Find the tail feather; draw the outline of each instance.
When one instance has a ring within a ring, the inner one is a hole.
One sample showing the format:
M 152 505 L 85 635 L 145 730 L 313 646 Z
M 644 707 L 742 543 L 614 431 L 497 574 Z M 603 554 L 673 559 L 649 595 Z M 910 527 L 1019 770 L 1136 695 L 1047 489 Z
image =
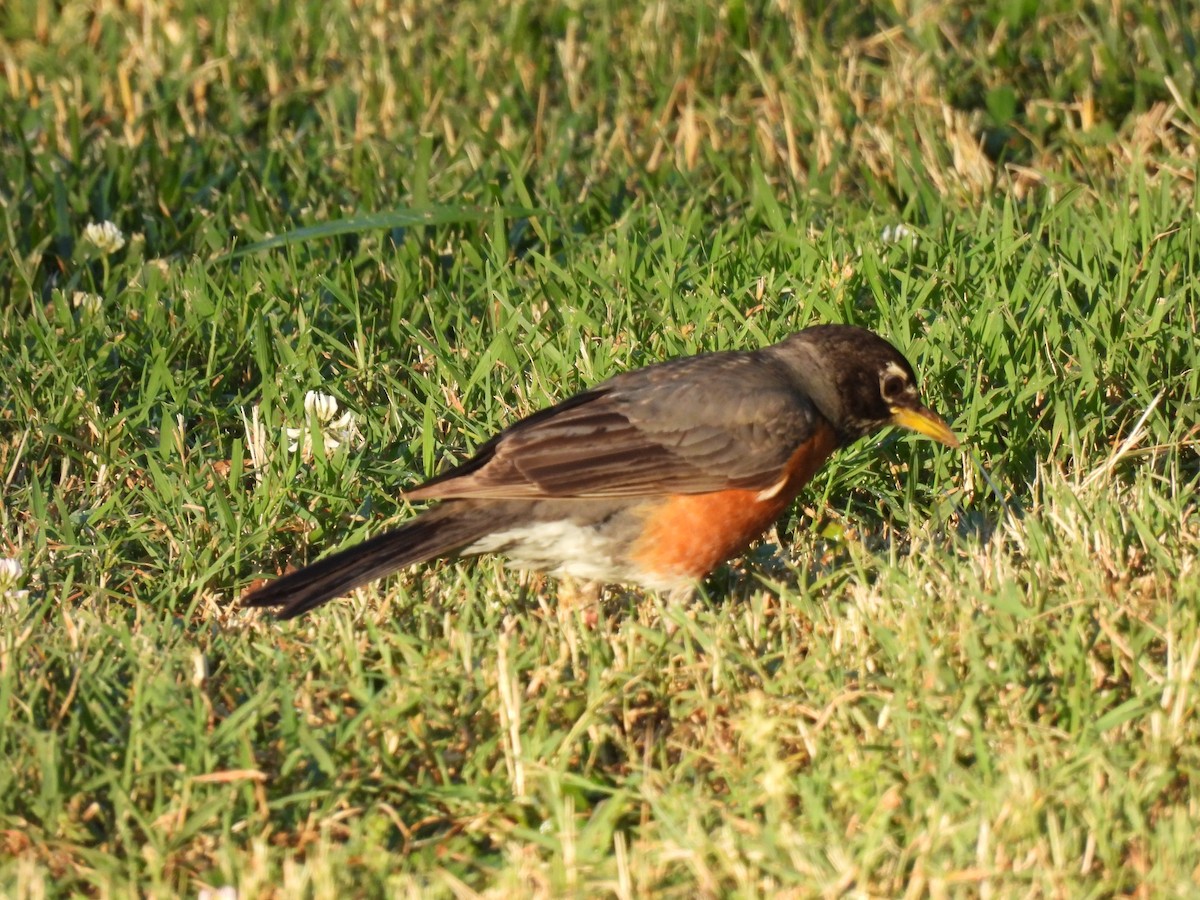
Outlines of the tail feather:
M 449 502 L 436 507 L 394 530 L 375 536 L 272 581 L 243 598 L 243 605 L 250 607 L 278 607 L 274 615 L 280 619 L 294 618 L 326 602 L 410 565 L 453 553 L 481 536 L 491 524 L 486 518 L 461 509 L 459 503 Z

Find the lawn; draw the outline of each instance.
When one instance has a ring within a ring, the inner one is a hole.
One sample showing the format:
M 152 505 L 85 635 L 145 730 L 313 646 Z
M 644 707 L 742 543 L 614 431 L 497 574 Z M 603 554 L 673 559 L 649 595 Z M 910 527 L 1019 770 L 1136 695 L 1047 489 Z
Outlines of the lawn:
M 1163 3 L 700 3 L 382 2 L 211 3 L 6 0 L 0 25 L 0 895 L 314 897 L 1180 896 L 1200 894 L 1200 301 L 1198 7 Z M 708 581 L 703 600 L 686 609 L 617 585 L 590 607 L 553 579 L 508 570 L 495 558 L 418 566 L 290 623 L 238 607 L 246 586 L 414 515 L 398 491 L 461 461 L 502 426 L 624 369 L 699 351 L 763 346 L 809 324 L 833 321 L 869 326 L 905 349 L 928 399 L 965 441 L 959 452 L 892 430 L 852 446 L 824 467 L 775 531 Z M 314 390 L 333 397 L 354 428 L 323 432 L 304 398 Z

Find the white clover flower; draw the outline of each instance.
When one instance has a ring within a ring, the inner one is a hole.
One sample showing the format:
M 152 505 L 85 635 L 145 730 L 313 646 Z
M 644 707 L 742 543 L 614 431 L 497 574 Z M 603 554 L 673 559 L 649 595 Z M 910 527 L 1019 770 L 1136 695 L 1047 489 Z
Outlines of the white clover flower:
M 201 888 L 198 893 L 197 900 L 238 900 L 239 895 L 237 889 L 232 886 L 224 886 L 216 888 Z
M 115 224 L 109 221 L 105 221 L 100 223 L 92 222 L 87 225 L 83 232 L 83 240 L 105 255 L 111 255 L 125 246 L 126 240 L 125 236 Z
M 89 313 L 96 313 L 101 309 L 103 302 L 103 298 L 96 294 L 82 291 L 75 291 L 72 296 L 72 303 L 75 308 L 80 308 Z
M 326 424 L 336 415 L 338 408 L 337 400 L 333 396 L 314 390 L 306 393 L 304 401 L 304 407 L 306 414 L 313 416 L 319 423 Z
M 321 433 L 323 447 L 327 457 L 344 444 L 348 446 L 359 446 L 363 442 L 354 414 L 348 410 L 338 417 L 338 403 L 334 397 L 318 391 L 310 391 L 305 395 L 304 406 L 308 420 L 315 422 Z M 312 442 L 306 426 L 287 429 L 290 452 L 300 452 L 306 459 L 312 456 Z
M 0 605 L 0 609 L 13 610 L 8 609 L 13 602 L 18 603 L 28 597 L 28 591 L 19 589 L 24 570 L 19 560 L 14 558 L 0 558 L 0 601 L 5 601 Z
M 918 236 L 914 230 L 903 224 L 889 225 L 883 228 L 880 237 L 881 242 L 885 244 L 892 244 L 907 243 L 914 246 L 917 242 Z
M 0 590 L 16 584 L 23 574 L 23 568 L 19 560 L 14 558 L 0 558 Z

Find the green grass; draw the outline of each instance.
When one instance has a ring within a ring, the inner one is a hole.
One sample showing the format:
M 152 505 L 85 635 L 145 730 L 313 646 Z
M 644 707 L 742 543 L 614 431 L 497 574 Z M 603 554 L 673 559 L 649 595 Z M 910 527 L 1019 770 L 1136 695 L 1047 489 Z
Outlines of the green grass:
M 1200 672 L 1200 376 L 1195 51 L 1200 13 L 1174 4 L 847 4 L 783 13 L 779 4 L 341 4 L 113 4 L 8 0 L 0 17 L 0 552 L 25 570 L 0 593 L 0 895 L 179 895 L 231 884 L 244 896 L 975 896 L 1189 895 L 1200 891 Z M 291 624 L 237 608 L 246 584 L 410 516 L 397 491 L 461 459 L 504 424 L 620 370 L 695 351 L 759 346 L 820 320 L 874 327 L 906 350 L 932 403 L 967 442 L 962 454 L 890 432 L 843 452 L 819 474 L 775 534 L 712 578 L 708 600 L 686 611 L 622 589 L 610 592 L 598 613 L 560 603 L 555 581 L 506 571 L 496 559 L 422 566 Z M 314 388 L 355 414 L 363 443 L 305 457 L 286 448 Z M 87 247 L 84 226 L 110 219 L 130 240 L 110 256 Z M 883 240 L 900 223 L 913 238 Z

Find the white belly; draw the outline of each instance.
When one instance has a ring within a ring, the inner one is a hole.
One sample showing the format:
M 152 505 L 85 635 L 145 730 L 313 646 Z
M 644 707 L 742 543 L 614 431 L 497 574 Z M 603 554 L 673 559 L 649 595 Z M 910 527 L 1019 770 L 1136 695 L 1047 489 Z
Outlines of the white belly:
M 667 591 L 689 584 L 690 580 L 653 575 L 631 565 L 611 539 L 595 528 L 564 520 L 558 520 L 514 527 L 489 534 L 459 551 L 463 555 L 498 553 L 506 557 L 510 568 L 527 569 L 605 583 L 634 582 L 650 589 Z

